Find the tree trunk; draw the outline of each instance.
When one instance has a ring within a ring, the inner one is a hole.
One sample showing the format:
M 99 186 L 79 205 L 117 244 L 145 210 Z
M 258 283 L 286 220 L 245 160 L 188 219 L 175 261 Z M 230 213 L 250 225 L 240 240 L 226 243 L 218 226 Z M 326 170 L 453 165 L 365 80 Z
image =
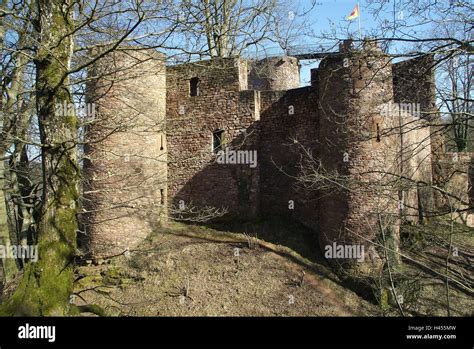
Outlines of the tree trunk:
M 7 181 L 6 176 L 9 169 L 5 160 L 0 160 L 0 186 L 1 190 L 0 201 L 0 244 L 8 248 L 13 241 L 14 243 L 16 239 L 11 239 L 9 226 L 8 222 L 7 197 L 6 188 L 8 184 L 5 182 Z M 15 276 L 18 271 L 17 264 L 15 260 L 16 259 L 6 258 L 0 260 L 2 271 L 1 269 L 0 276 L 0 285 L 11 281 Z M 0 156 L 4 156 L 4 152 L 2 150 Z
M 8 248 L 11 242 L 10 235 L 10 231 L 8 223 L 7 196 L 6 189 L 8 185 L 6 177 L 8 173 L 8 168 L 7 163 L 4 159 L 7 140 L 5 136 L 3 127 L 7 124 L 6 120 L 8 111 L 8 102 L 5 102 L 4 98 L 3 88 L 7 86 L 2 86 L 2 94 L 0 97 L 1 125 L 0 132 L 1 133 L 0 140 L 0 244 Z M 1 269 L 0 274 L 0 285 L 10 281 L 14 276 L 18 270 L 15 259 L 0 259 L 0 265 Z M 0 17 L 0 48 L 4 48 L 4 40 L 5 30 L 2 17 Z M 4 10 L 6 7 L 4 0 L 0 0 L 0 9 Z M 4 72 L 2 69 L 0 76 L 5 76 Z M 3 57 L 0 58 L 3 62 Z
M 36 98 L 42 147 L 43 190 L 41 214 L 38 226 L 38 247 L 39 259 L 37 263 L 27 263 L 22 281 L 12 297 L 4 306 L 2 312 L 8 314 L 38 316 L 61 316 L 70 313 L 69 299 L 73 284 L 73 261 L 76 247 L 77 211 L 79 171 L 76 149 L 77 125 L 76 114 L 63 115 L 58 105 L 68 105 L 73 102 L 69 87 L 68 71 L 73 47 L 73 22 L 71 0 L 37 0 L 37 20 L 35 24 L 39 42 L 35 61 L 36 69 Z

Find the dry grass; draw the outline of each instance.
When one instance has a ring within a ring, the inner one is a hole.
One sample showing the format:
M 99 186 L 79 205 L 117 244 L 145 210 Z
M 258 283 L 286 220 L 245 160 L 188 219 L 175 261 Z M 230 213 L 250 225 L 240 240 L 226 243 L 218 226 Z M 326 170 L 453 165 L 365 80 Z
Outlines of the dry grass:
M 359 297 L 353 292 L 343 287 L 327 266 L 310 261 L 288 247 L 274 244 L 249 235 L 218 231 L 203 227 L 172 224 L 166 231 L 152 235 L 128 258 L 121 256 L 108 265 L 81 267 L 78 272 L 89 275 L 79 281 L 76 288 L 85 301 L 100 304 L 112 315 L 146 316 L 354 316 L 377 315 L 377 307 Z M 95 290 L 82 291 L 91 288 Z
M 209 227 L 174 223 L 152 235 L 127 257 L 123 255 L 112 260 L 110 264 L 79 267 L 77 272 L 84 277 L 76 283 L 76 290 L 79 294 L 78 304 L 91 303 L 100 304 L 110 315 L 121 316 L 382 316 L 398 316 L 393 304 L 379 306 L 360 297 L 343 284 L 331 270 L 320 253 L 314 234 L 302 227 L 291 223 L 271 220 L 273 222 L 235 223 L 231 226 Z M 423 315 L 446 316 L 446 300 L 443 280 L 435 277 L 427 271 L 406 261 L 396 275 L 399 292 L 403 292 L 406 315 Z M 417 237 L 446 229 L 436 222 L 434 226 L 405 227 L 416 239 L 404 248 L 403 253 L 424 252 L 433 252 L 433 245 Z M 451 316 L 472 315 L 472 296 L 453 288 L 450 293 L 451 301 Z M 454 241 L 465 249 L 473 247 L 472 231 L 458 226 L 458 233 Z M 434 255 L 433 260 L 442 261 L 443 251 L 438 250 L 439 256 Z

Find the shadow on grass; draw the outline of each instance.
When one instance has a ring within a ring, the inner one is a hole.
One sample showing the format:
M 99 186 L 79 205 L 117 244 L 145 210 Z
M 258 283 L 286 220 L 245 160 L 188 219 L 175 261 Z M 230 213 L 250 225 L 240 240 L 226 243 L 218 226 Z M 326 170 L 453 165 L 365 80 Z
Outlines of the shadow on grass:
M 208 224 L 192 225 L 182 224 L 181 229 L 161 229 L 162 233 L 198 239 L 218 243 L 224 243 L 233 244 L 237 247 L 246 248 L 252 248 L 249 244 L 249 240 L 257 244 L 260 248 L 271 251 L 292 261 L 310 270 L 315 274 L 340 286 L 351 290 L 372 303 L 373 299 L 369 296 L 360 294 L 357 289 L 353 289 L 350 284 L 340 279 L 334 272 L 326 261 L 319 247 L 316 232 L 296 222 L 293 222 L 277 217 L 266 220 L 260 221 L 206 223 Z

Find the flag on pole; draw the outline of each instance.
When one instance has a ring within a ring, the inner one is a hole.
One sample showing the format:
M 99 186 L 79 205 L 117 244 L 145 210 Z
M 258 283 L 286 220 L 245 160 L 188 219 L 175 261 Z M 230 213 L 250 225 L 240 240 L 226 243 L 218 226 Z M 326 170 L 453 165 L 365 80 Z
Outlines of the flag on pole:
M 359 4 L 357 4 L 351 13 L 347 18 L 347 20 L 352 20 L 359 17 Z

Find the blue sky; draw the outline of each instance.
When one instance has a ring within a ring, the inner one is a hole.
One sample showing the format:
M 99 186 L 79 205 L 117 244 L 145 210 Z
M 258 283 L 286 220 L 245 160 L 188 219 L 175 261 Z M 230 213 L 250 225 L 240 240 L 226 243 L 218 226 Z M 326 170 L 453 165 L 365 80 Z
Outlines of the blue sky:
M 366 0 L 359 1 L 360 11 L 360 20 L 362 37 L 380 37 L 382 28 L 383 21 L 387 21 L 387 26 L 393 27 L 394 20 L 398 25 L 402 25 L 401 30 L 395 34 L 395 37 L 408 37 L 412 35 L 419 38 L 432 33 L 433 23 L 420 24 L 420 18 L 410 15 L 407 10 L 403 11 L 398 4 L 401 0 L 379 0 L 378 3 L 385 3 L 384 11 L 380 12 L 378 18 L 375 17 L 373 9 L 378 5 L 373 3 L 370 9 Z M 310 27 L 316 36 L 322 32 L 332 30 L 333 28 L 339 39 L 347 38 L 349 32 L 356 38 L 359 37 L 358 29 L 359 25 L 357 18 L 349 22 L 346 18 L 352 11 L 357 4 L 357 0 L 316 0 L 317 2 L 312 11 L 306 15 L 306 19 Z M 316 67 L 320 62 L 302 61 L 301 78 L 302 85 L 309 85 L 310 73 L 310 69 Z M 443 13 L 430 13 L 426 15 L 435 20 L 441 20 L 450 16 L 450 9 Z M 404 44 L 400 42 L 392 42 L 390 50 L 392 53 L 396 51 L 401 51 L 407 48 L 410 44 Z M 318 43 L 318 38 L 313 39 L 302 39 L 294 44 L 304 46 Z M 296 3 L 303 7 L 309 8 L 312 0 L 301 0 Z M 440 6 L 449 7 L 450 0 L 440 0 Z M 391 37 L 393 33 L 391 30 L 389 34 Z
M 336 27 L 349 25 L 349 30 L 358 36 L 358 19 L 347 21 L 346 18 L 352 11 L 357 4 L 357 0 L 316 0 L 317 2 L 312 11 L 307 15 L 307 19 L 311 26 L 311 29 L 317 34 L 323 31 L 328 30 L 332 27 Z M 360 20 L 362 36 L 366 33 L 376 28 L 376 23 L 372 16 L 365 5 L 364 1 L 359 1 L 360 11 Z M 301 84 L 305 85 L 309 84 L 310 74 L 310 69 L 317 67 L 319 61 L 303 61 L 301 69 Z M 312 0 L 300 0 L 299 3 L 304 7 L 309 8 Z M 311 44 L 308 42 L 301 42 L 300 45 Z M 393 13 L 389 16 L 393 18 Z

